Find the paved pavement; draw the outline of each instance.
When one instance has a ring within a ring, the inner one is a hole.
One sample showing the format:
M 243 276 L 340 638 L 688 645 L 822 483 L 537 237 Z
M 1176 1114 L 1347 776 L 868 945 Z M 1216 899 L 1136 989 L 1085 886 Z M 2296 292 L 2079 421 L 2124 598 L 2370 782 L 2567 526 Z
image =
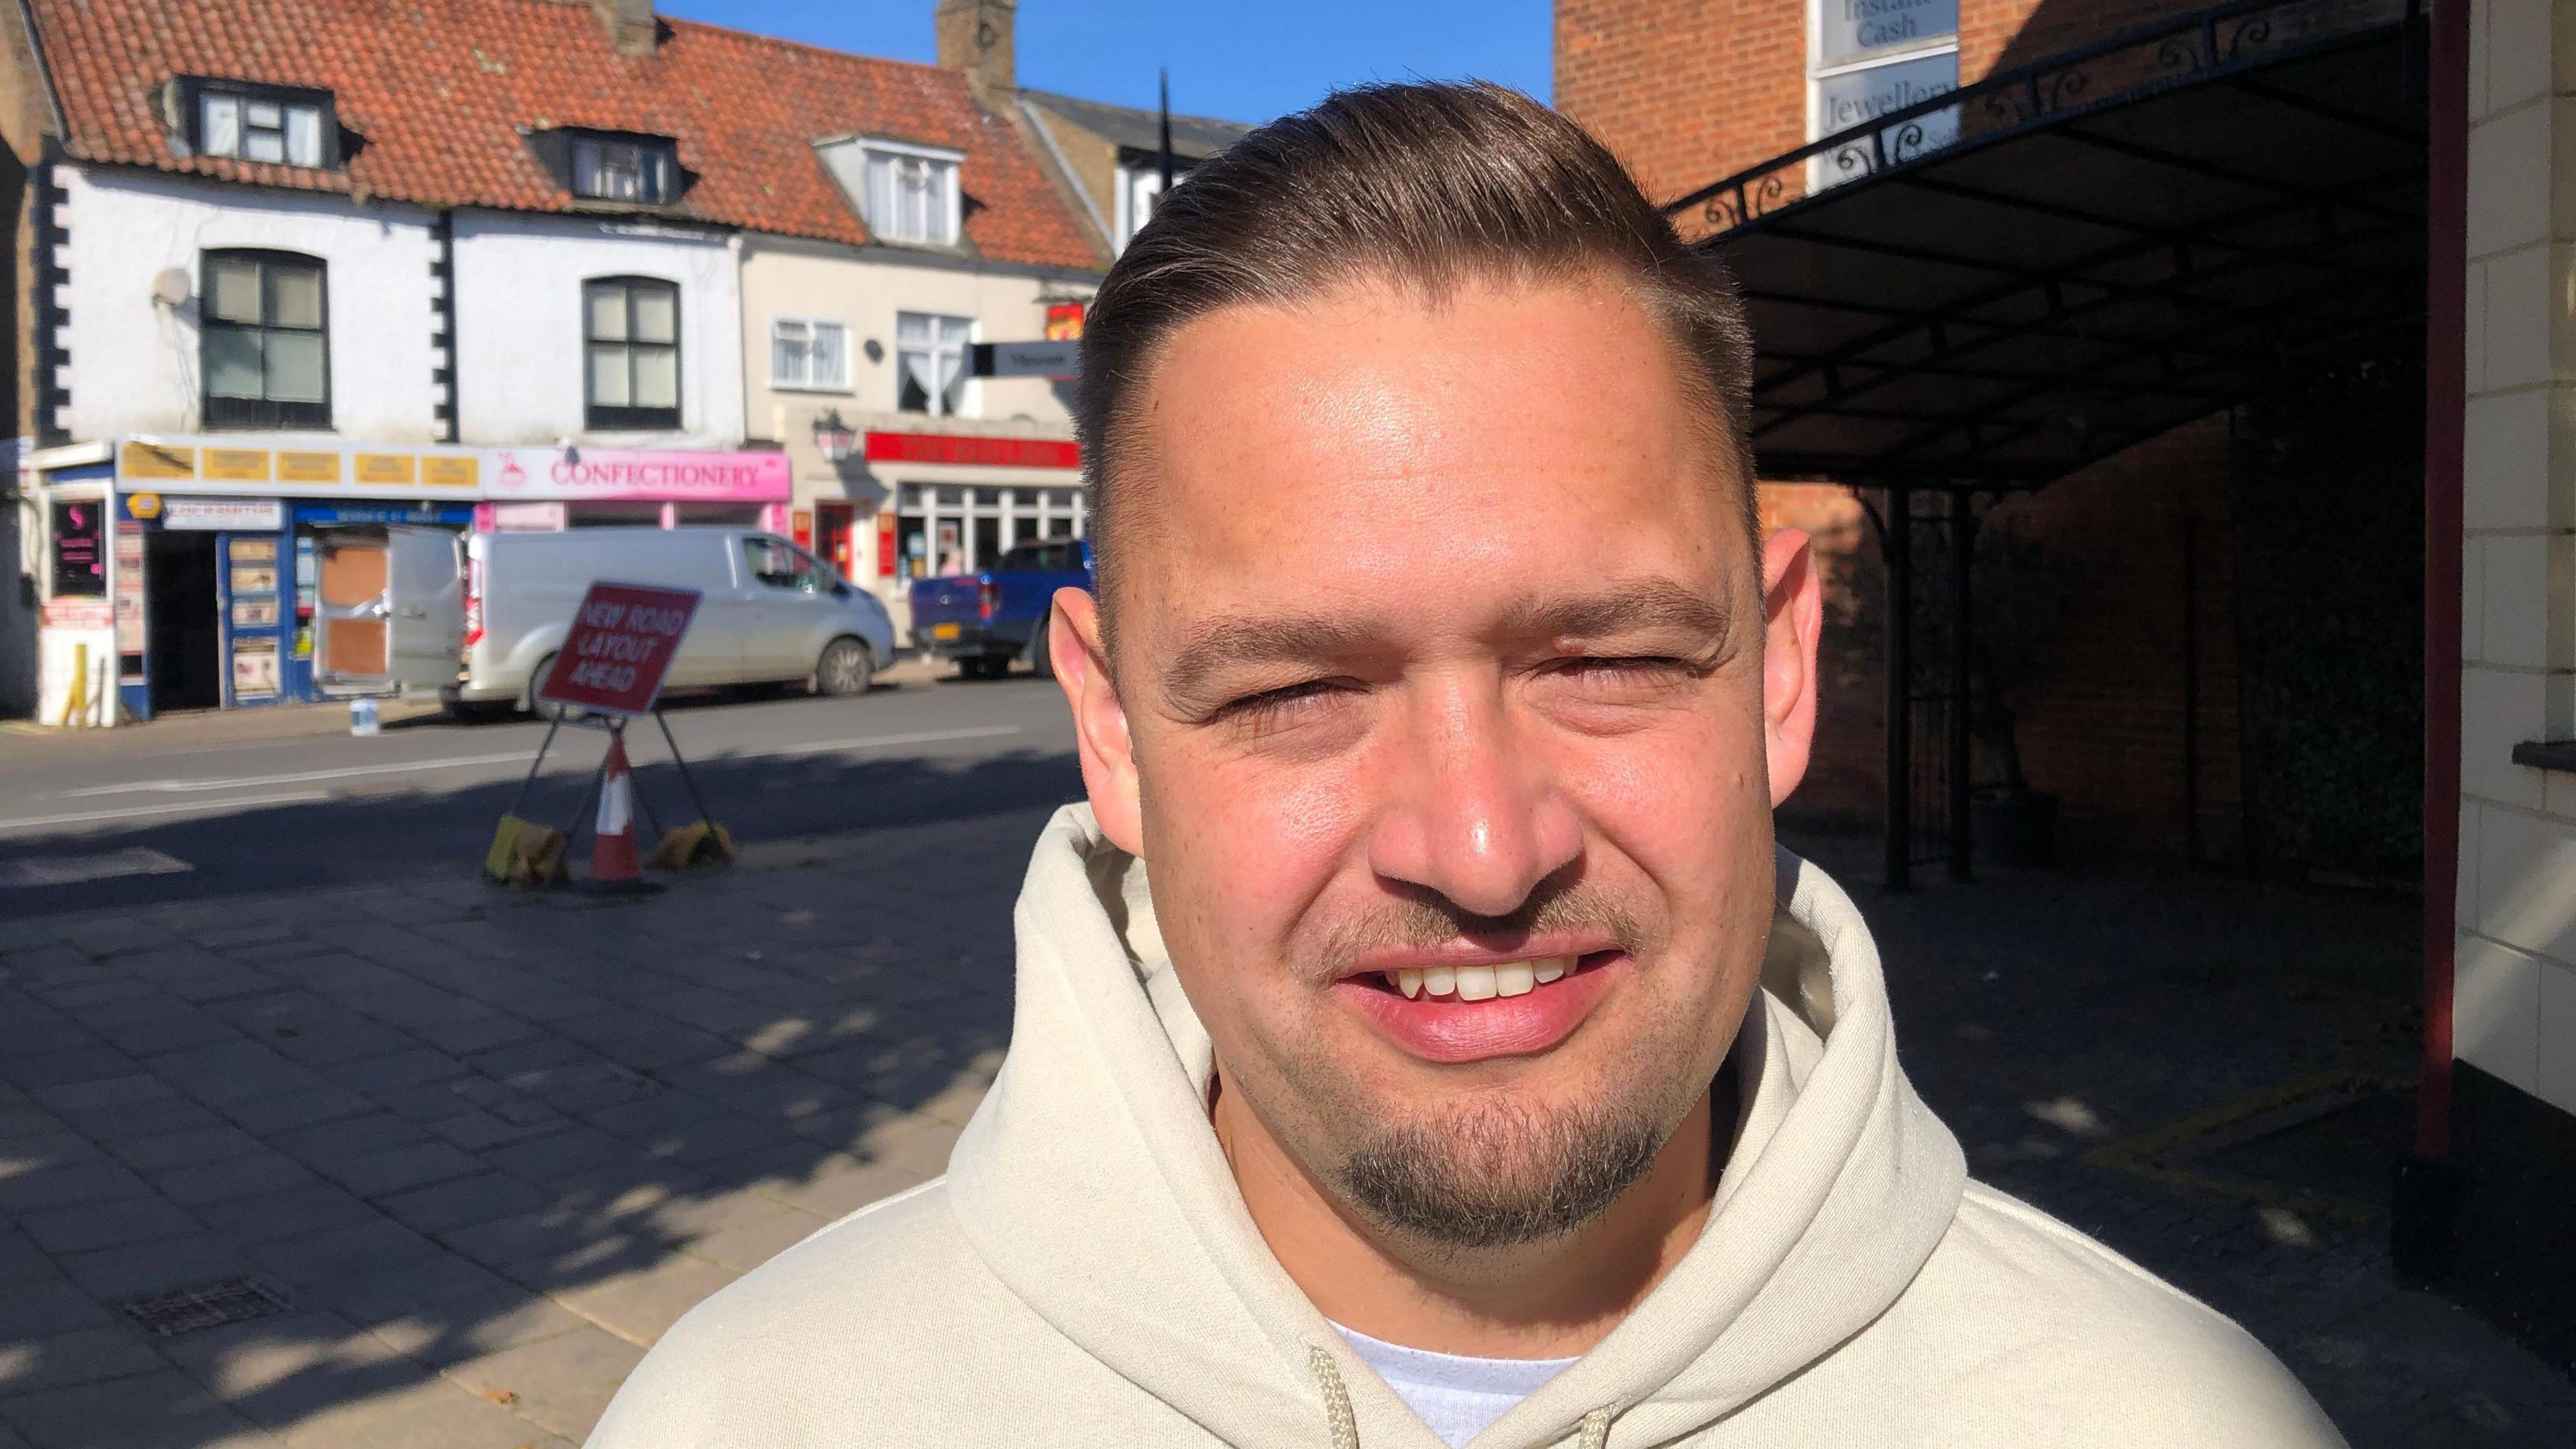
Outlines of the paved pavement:
M 178 1446 L 532 1446 L 577 1443 L 643 1351 L 691 1304 L 834 1217 L 936 1172 L 998 1063 L 1009 1023 L 1009 906 L 1043 809 L 1035 805 L 761 849 L 741 870 L 690 879 L 640 903 L 505 895 L 447 871 L 363 886 L 48 915 L 0 925 L 0 1449 Z M 1905 1060 L 1985 1175 L 2076 1221 L 2244 1321 L 2298 1371 L 2360 1446 L 2561 1445 L 2576 1441 L 2576 1388 L 2465 1314 L 2389 1284 L 2373 1156 L 2388 1151 L 2385 1095 L 2278 1091 L 2285 1084 L 2403 1072 L 2413 917 L 2403 902 L 2169 877 L 2063 873 L 1861 900 L 1884 932 Z M 122 1308 L 145 1296 L 239 1279 L 276 1291 L 285 1311 L 228 1327 L 157 1338 Z

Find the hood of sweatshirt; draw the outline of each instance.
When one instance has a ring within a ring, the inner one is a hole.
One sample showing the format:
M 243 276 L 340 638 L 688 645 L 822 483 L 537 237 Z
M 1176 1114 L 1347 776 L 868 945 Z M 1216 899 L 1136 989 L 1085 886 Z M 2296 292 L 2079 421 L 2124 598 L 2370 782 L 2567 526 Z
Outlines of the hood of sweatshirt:
M 1005 1287 L 1097 1361 L 1229 1444 L 1438 1449 L 1431 1432 L 1360 1362 L 1285 1273 L 1252 1223 L 1208 1121 L 1212 1049 L 1163 952 L 1139 862 L 1106 842 L 1086 806 L 1067 806 L 1042 835 L 1017 906 L 1018 969 L 1014 1039 L 999 1078 L 954 1149 L 946 1190 L 968 1242 Z M 1604 1341 L 1477 1438 L 1478 1449 L 1537 1449 L 1570 1441 L 1659 1444 L 1723 1419 L 1829 1353 L 1893 1304 L 1948 1231 L 1966 1181 L 1962 1152 L 1899 1071 L 1878 954 L 1852 903 L 1820 870 L 1783 850 L 1778 857 L 1780 903 L 1763 979 L 1735 1048 L 1744 1091 L 1735 1143 L 1702 1236 L 1674 1269 Z

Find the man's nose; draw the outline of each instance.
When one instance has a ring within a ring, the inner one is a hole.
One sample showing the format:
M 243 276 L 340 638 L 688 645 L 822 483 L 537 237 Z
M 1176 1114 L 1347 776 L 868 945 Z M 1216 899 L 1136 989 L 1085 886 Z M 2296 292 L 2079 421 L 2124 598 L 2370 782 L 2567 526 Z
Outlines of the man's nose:
M 1517 746 L 1508 709 L 1498 698 L 1462 688 L 1427 703 L 1408 727 L 1386 742 L 1392 753 L 1380 764 L 1386 789 L 1368 840 L 1370 865 L 1378 875 L 1436 892 L 1465 913 L 1503 916 L 1521 907 L 1538 884 L 1576 859 L 1582 847 L 1582 826 L 1572 803 L 1555 788 L 1535 759 Z

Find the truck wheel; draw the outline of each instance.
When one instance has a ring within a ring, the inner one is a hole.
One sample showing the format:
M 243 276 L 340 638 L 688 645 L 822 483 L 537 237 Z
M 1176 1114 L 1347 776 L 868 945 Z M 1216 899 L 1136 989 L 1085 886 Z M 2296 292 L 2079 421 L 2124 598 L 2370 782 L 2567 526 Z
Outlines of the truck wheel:
M 969 655 L 958 658 L 957 663 L 961 677 L 968 680 L 984 680 L 996 677 L 998 673 L 994 666 L 996 661 L 984 655 Z
M 1040 679 L 1049 679 L 1054 676 L 1050 648 L 1051 619 L 1042 617 L 1036 625 L 1029 651 L 1029 658 L 1033 675 Z
M 832 697 L 846 697 L 866 694 L 873 682 L 874 664 L 871 652 L 863 641 L 845 636 L 834 640 L 826 646 L 820 658 L 815 675 L 815 692 Z

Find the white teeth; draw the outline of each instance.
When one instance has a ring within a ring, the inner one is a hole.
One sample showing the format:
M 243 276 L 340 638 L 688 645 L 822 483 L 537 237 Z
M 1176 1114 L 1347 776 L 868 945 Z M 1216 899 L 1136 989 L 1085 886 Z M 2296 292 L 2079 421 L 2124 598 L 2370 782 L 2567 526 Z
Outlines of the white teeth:
M 1472 1002 L 1526 995 L 1540 985 L 1561 979 L 1574 971 L 1578 959 L 1569 955 L 1472 966 L 1438 966 L 1390 969 L 1382 973 L 1390 985 L 1409 999 L 1428 997 Z

